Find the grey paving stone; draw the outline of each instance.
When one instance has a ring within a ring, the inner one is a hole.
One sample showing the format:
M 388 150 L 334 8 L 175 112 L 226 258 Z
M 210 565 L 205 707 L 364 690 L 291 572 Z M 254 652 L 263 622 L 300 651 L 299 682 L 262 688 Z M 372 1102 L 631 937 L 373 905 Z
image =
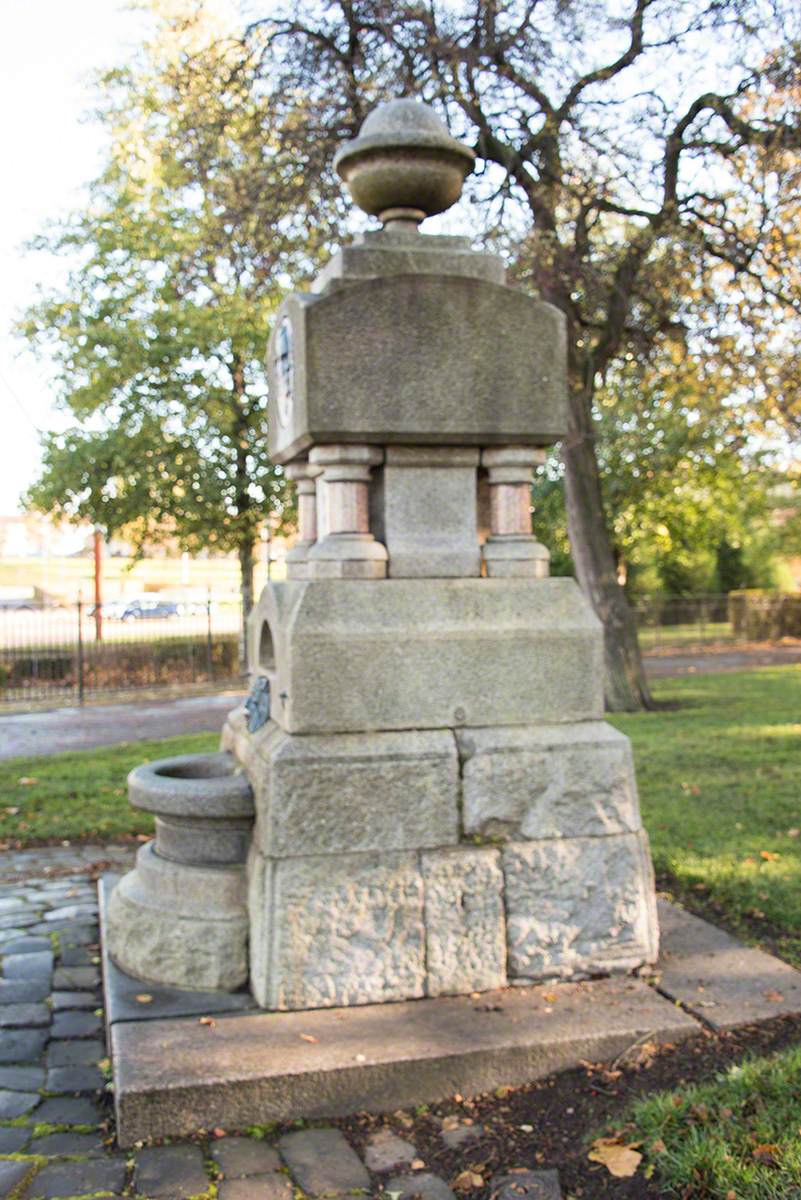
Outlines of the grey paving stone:
M 48 950 L 22 954 L 10 954 L 3 957 L 3 977 L 8 980 L 17 979 L 35 979 L 50 978 L 53 966 L 53 952 Z
M 98 925 L 86 926 L 76 926 L 72 923 L 58 922 L 43 922 L 32 927 L 32 932 L 50 934 L 54 932 L 58 934 L 61 944 L 83 945 L 88 944 L 96 944 L 98 940 Z
M 42 1197 L 46 1199 L 90 1195 L 98 1193 L 121 1192 L 125 1183 L 126 1164 L 124 1158 L 112 1157 L 90 1161 L 49 1164 L 42 1169 L 26 1190 L 26 1198 Z
M 282 1164 L 277 1151 L 271 1146 L 257 1139 L 238 1137 L 225 1137 L 214 1141 L 210 1148 L 210 1156 L 215 1161 L 226 1178 L 240 1178 L 245 1176 L 261 1174 L 279 1170 Z
M 409 1166 L 414 1159 L 418 1157 L 415 1147 L 410 1143 L 402 1139 L 388 1129 L 379 1129 L 369 1140 L 365 1150 L 364 1157 L 368 1169 L 374 1172 L 383 1172 Z
M 368 1172 L 340 1131 L 332 1128 L 320 1128 L 303 1130 L 285 1135 L 279 1140 L 279 1150 L 295 1181 L 302 1190 L 313 1196 L 342 1193 L 356 1189 L 369 1188 L 370 1182 Z
M 50 992 L 50 979 L 43 976 L 38 979 L 20 979 L 7 981 L 0 979 L 0 1006 L 17 1003 L 37 1002 L 46 999 Z
M 24 1064 L 36 1062 L 42 1054 L 46 1040 L 46 1032 L 39 1030 L 27 1030 L 6 1030 L 0 1031 L 0 1064 Z
M 51 1017 L 50 1011 L 43 1003 L 20 1003 L 0 1006 L 0 1028 L 15 1028 L 40 1027 L 49 1025 Z
M 11 1162 L 9 1163 L 0 1163 L 0 1196 L 6 1196 L 18 1187 L 20 1183 L 31 1170 L 30 1164 L 19 1162 Z
M 51 1031 L 51 1037 L 58 1039 L 65 1038 L 85 1038 L 99 1033 L 102 1029 L 102 1019 L 93 1012 L 83 1011 L 59 1012 L 53 1019 Z
M 96 1154 L 102 1152 L 102 1142 L 96 1134 L 89 1134 L 69 1132 L 58 1132 L 34 1139 L 30 1144 L 28 1153 L 49 1156 L 78 1155 Z
M 45 914 L 45 919 L 48 923 L 59 922 L 72 922 L 84 920 L 95 920 L 97 916 L 97 908 L 96 904 L 75 904 L 55 908 Z
M 97 951 L 87 944 L 83 946 L 73 946 L 61 947 L 59 955 L 59 959 L 60 965 L 68 967 L 97 965 L 97 961 L 99 957 Z
M 36 1111 L 36 1121 L 54 1125 L 75 1125 L 98 1126 L 102 1121 L 103 1117 L 98 1107 L 90 1099 L 83 1097 L 77 1098 L 65 1096 L 47 1098 Z
M 454 1200 L 454 1194 L 446 1182 L 438 1177 L 426 1172 L 414 1173 L 393 1177 L 384 1184 L 384 1192 L 398 1193 L 393 1200 L 413 1200 L 416 1196 L 423 1200 Z
M 60 1094 L 88 1092 L 97 1090 L 103 1086 L 104 1080 L 102 1073 L 96 1066 L 65 1066 L 52 1068 L 47 1073 L 45 1086 L 47 1091 Z
M 20 1091 L 0 1090 L 0 1120 L 10 1121 L 25 1115 L 33 1109 L 39 1102 L 41 1098 L 37 1093 Z
M 273 1173 L 237 1179 L 224 1180 L 219 1187 L 219 1200 L 292 1200 L 294 1190 L 290 1179 L 285 1174 Z
M 47 1053 L 47 1066 L 53 1068 L 76 1065 L 88 1065 L 95 1064 L 105 1057 L 105 1047 L 103 1042 L 93 1039 L 67 1040 L 50 1042 Z
M 19 896 L 15 895 L 7 895 L 0 898 L 0 915 L 6 916 L 9 913 L 21 909 L 27 909 L 29 906 L 27 901 Z
M 0 956 L 3 952 L 4 946 L 9 943 L 17 940 L 25 934 L 25 929 L 16 927 L 10 928 L 0 928 Z
M 33 1066 L 11 1066 L 9 1067 L 0 1067 L 0 1088 L 21 1091 L 33 1091 L 44 1087 L 45 1073 L 43 1067 Z
M 134 1189 L 136 1193 L 149 1197 L 167 1196 L 172 1197 L 190 1196 L 206 1191 L 209 1181 L 204 1171 L 202 1151 L 198 1145 L 171 1145 L 140 1150 L 136 1155 L 134 1173 Z
M 29 913 L 21 910 L 16 911 L 12 914 L 0 917 L 0 929 L 10 929 L 21 930 L 33 926 L 39 922 L 39 916 L 34 913 Z
M 491 1181 L 490 1194 L 493 1200 L 563 1200 L 557 1170 L 531 1170 L 521 1169 L 496 1174 Z
M 100 1006 L 100 1001 L 97 993 L 92 991 L 54 991 L 51 996 L 51 1002 L 54 1011 L 70 1010 L 74 1009 L 93 1010 Z
M 100 975 L 97 967 L 57 967 L 54 973 L 53 980 L 54 990 L 87 989 L 98 987 L 100 980 Z
M 460 1124 L 449 1128 L 443 1128 L 440 1135 L 443 1142 L 448 1149 L 455 1149 L 478 1140 L 484 1135 L 484 1128 L 477 1124 Z
M 30 1136 L 31 1130 L 20 1126 L 12 1127 L 0 1127 L 0 1155 L 8 1155 L 20 1152 Z
M 48 951 L 52 949 L 50 939 L 46 937 L 33 935 L 20 937 L 4 943 L 2 954 L 21 954 L 44 951 Z

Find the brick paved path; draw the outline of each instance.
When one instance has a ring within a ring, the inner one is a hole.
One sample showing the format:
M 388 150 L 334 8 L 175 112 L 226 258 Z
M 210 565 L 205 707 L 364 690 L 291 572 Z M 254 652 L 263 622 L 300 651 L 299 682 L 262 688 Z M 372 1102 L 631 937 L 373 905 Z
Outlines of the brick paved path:
M 299 1195 L 317 1197 L 347 1194 L 393 1195 L 394 1200 L 455 1200 L 449 1183 L 426 1170 L 415 1146 L 387 1128 L 375 1132 L 360 1158 L 338 1128 L 303 1128 L 272 1139 L 234 1136 L 140 1148 L 127 1155 L 116 1149 L 101 1005 L 96 892 L 89 876 L 91 862 L 131 854 L 114 847 L 63 847 L 49 856 L 43 851 L 6 856 L 0 888 L 0 1197 L 25 1200 L 103 1195 L 181 1199 L 217 1194 L 220 1200 L 291 1200 Z M 489 1192 L 497 1200 L 560 1200 L 556 1171 L 515 1170 L 495 1176 Z M 476 1143 L 483 1134 L 480 1126 L 447 1117 L 442 1123 L 442 1142 L 451 1149 Z M 20 873 L 34 864 L 51 875 L 18 881 Z

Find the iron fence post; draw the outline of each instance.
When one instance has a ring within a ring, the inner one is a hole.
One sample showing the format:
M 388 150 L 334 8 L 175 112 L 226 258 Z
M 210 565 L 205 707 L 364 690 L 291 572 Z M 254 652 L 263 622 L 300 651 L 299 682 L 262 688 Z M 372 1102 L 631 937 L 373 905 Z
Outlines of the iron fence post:
M 84 701 L 85 682 L 84 675 L 84 646 L 82 626 L 82 597 L 79 591 L 77 606 L 78 629 L 77 652 L 78 678 L 78 695 L 79 705 L 83 705 Z
M 209 589 L 207 596 L 206 608 L 207 612 L 207 636 L 206 640 L 208 681 L 211 682 L 213 678 L 213 656 L 212 633 L 212 607 L 211 590 Z

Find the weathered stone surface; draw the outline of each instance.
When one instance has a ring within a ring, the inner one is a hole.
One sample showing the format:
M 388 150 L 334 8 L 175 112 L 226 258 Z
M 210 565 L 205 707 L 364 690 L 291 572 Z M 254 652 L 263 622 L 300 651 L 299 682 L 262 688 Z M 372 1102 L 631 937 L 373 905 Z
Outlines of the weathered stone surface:
M 497 1173 L 491 1181 L 490 1194 L 493 1200 L 562 1200 L 562 1193 L 559 1183 L 558 1171 L 552 1169 L 535 1171 L 523 1169 Z
M 198 1127 L 246 1128 L 250 1124 L 285 1120 L 287 1111 L 297 1118 L 316 1119 L 366 1111 L 390 1111 L 443 1100 L 458 1091 L 469 1096 L 505 1085 L 517 1086 L 589 1061 L 610 1061 L 644 1036 L 655 1043 L 676 1042 L 699 1031 L 699 1023 L 642 981 L 625 976 L 582 983 L 554 983 L 485 994 L 480 1004 L 468 996 L 299 1012 L 262 1012 L 225 1016 L 211 1032 L 192 1018 L 117 1023 L 112 1028 L 118 1136 L 123 1147 L 153 1136 L 179 1136 L 195 1132 Z
M 44 1087 L 45 1074 L 44 1069 L 38 1066 L 12 1066 L 10 1067 L 0 1067 L 0 1088 L 21 1091 L 33 1091 Z
M 46 1099 L 36 1113 L 36 1122 L 59 1125 L 77 1125 L 96 1126 L 101 1123 L 101 1112 L 92 1101 L 83 1097 L 77 1098 L 62 1096 Z
M 645 833 L 589 838 L 568 838 L 509 843 L 502 852 L 506 900 L 509 967 L 510 976 L 533 980 L 630 969 L 656 960 L 658 941 L 653 878 Z
M 0 1090 L 0 1120 L 9 1121 L 19 1118 L 32 1110 L 39 1102 L 41 1098 L 37 1093 L 31 1093 L 15 1091 Z
M 0 980 L 0 1006 L 40 1001 L 46 999 L 50 992 L 50 981 L 47 976 L 35 979 L 28 979 Z
M 100 974 L 95 966 L 84 967 L 60 967 L 56 968 L 53 979 L 53 985 L 55 989 L 70 989 L 97 988 L 100 983 Z
M 658 906 L 661 934 L 661 948 L 658 966 L 660 989 L 717 1030 L 725 1030 L 753 1022 L 767 1020 L 780 1015 L 801 1013 L 801 973 L 786 963 L 758 949 L 746 946 L 723 930 L 661 899 Z
M 510 840 L 589 836 L 638 831 L 640 820 L 633 763 L 629 740 L 607 724 L 595 721 L 553 726 L 525 726 L 458 731 L 457 738 L 463 762 L 463 800 L 465 833 L 489 837 L 503 837 Z
M 58 1039 L 65 1038 L 85 1038 L 99 1033 L 102 1028 L 102 1019 L 93 1012 L 81 1011 L 57 1013 L 53 1018 L 51 1030 L 51 1037 Z
M 36 1176 L 26 1193 L 28 1197 L 46 1200 L 102 1193 L 121 1193 L 125 1185 L 126 1164 L 124 1159 L 118 1156 L 81 1162 L 68 1162 L 46 1165 Z
M 369 1138 L 364 1155 L 365 1162 L 369 1170 L 379 1173 L 398 1168 L 409 1166 L 418 1155 L 415 1146 L 396 1135 L 389 1129 L 380 1129 Z
M 0 1064 L 24 1064 L 37 1062 L 43 1050 L 48 1035 L 43 1030 L 0 1030 Z
M 504 987 L 506 983 L 506 947 L 503 896 L 503 877 L 499 863 L 499 851 L 489 848 L 464 847 L 425 852 L 420 856 L 425 892 L 426 958 L 427 970 L 426 991 L 429 996 L 466 993 Z
M 563 434 L 566 411 L 565 320 L 555 308 L 518 291 L 474 278 L 415 274 L 349 281 L 347 288 L 335 288 L 316 296 L 290 295 L 277 315 L 276 331 L 286 316 L 292 327 L 294 370 L 293 402 L 288 412 L 279 413 L 276 333 L 267 351 L 270 381 L 269 448 L 274 462 L 288 462 L 314 442 L 470 446 L 495 444 L 548 445 Z M 425 251 L 427 238 L 421 236 L 416 243 Z
M 103 1043 L 95 1039 L 81 1039 L 77 1040 L 69 1040 L 51 1041 L 47 1051 L 47 1067 L 56 1067 L 76 1065 L 89 1065 L 97 1063 L 104 1057 L 104 1048 Z
M 21 954 L 45 951 L 50 951 L 52 948 L 49 938 L 41 936 L 32 936 L 28 937 L 20 937 L 3 943 L 2 954 Z
M 31 953 L 4 955 L 2 967 L 4 978 L 8 980 L 20 980 L 49 979 L 53 968 L 53 951 L 39 951 Z
M 602 645 L 599 622 L 571 578 L 542 579 L 392 579 L 381 581 L 291 581 L 274 583 L 264 590 L 250 619 L 253 643 L 266 620 L 275 650 L 275 686 L 272 692 L 272 717 L 286 732 L 305 733 L 462 727 L 584 721 L 601 718 L 603 711 Z
M 254 936 L 269 945 L 269 954 L 253 954 L 251 981 L 258 1002 L 268 1008 L 297 1009 L 371 1003 L 424 995 L 423 889 L 415 855 L 404 853 L 308 857 L 283 860 L 274 865 L 272 883 L 261 870 L 262 888 L 250 900 L 259 909 L 254 915 Z M 269 934 L 264 932 L 265 917 L 269 922 Z
M 22 1162 L 10 1162 L 4 1163 L 0 1162 L 0 1196 L 6 1196 L 16 1189 L 25 1177 L 32 1169 L 31 1163 Z
M 481 278 L 500 285 L 506 282 L 506 268 L 503 259 L 498 255 L 473 250 L 468 239 L 457 236 L 427 234 L 423 239 L 415 232 L 410 234 L 396 230 L 369 230 L 355 237 L 353 241 L 337 250 L 312 283 L 311 291 L 318 295 L 332 281 L 344 278 L 368 278 L 401 274 L 445 274 Z
M 224 1137 L 213 1141 L 210 1150 L 210 1156 L 217 1164 L 226 1179 L 240 1178 L 246 1176 L 265 1174 L 281 1170 L 281 1161 L 277 1152 L 272 1146 L 256 1139 L 239 1137 Z
M 305 1129 L 285 1135 L 279 1141 L 280 1152 L 298 1186 L 305 1192 L 313 1196 L 336 1195 L 359 1189 L 367 1189 L 371 1185 L 368 1172 L 339 1130 L 329 1128 Z
M 246 979 L 248 973 L 244 870 L 240 867 L 190 866 L 159 859 L 151 842 L 139 850 L 136 869 L 123 877 L 110 896 L 107 917 L 107 938 L 112 959 L 125 971 L 139 978 L 173 986 L 205 989 L 236 990 Z
M 32 1154 L 47 1156 L 76 1155 L 96 1155 L 103 1150 L 102 1142 L 97 1134 L 89 1134 L 70 1132 L 58 1132 L 34 1139 L 30 1144 L 28 1152 Z
M 0 1006 L 0 1027 L 9 1028 L 39 1027 L 48 1025 L 50 1021 L 50 1011 L 43 1003 L 21 1003 Z
M 149 1197 L 170 1196 L 190 1196 L 205 1192 L 210 1184 L 204 1169 L 201 1147 L 195 1145 L 173 1145 L 139 1150 L 135 1156 L 134 1187 L 136 1193 Z
M 476 500 L 478 451 L 448 447 L 404 447 L 387 447 L 383 470 L 377 478 L 378 493 L 374 505 L 373 532 L 386 545 L 389 556 L 388 573 L 390 578 L 456 577 L 480 576 L 481 555 L 478 541 Z
M 63 1010 L 95 1010 L 99 1005 L 98 995 L 92 991 L 56 991 L 52 993 L 51 1000 L 53 1011 L 57 1013 Z
M 458 840 L 459 767 L 454 738 L 449 731 L 404 732 L 297 737 L 283 734 L 269 742 L 267 762 L 261 768 L 261 777 L 254 773 L 258 815 L 254 841 L 264 855 L 278 857 L 370 851 L 393 851 L 452 844 Z
M 76 1093 L 96 1091 L 104 1085 L 104 1080 L 101 1071 L 95 1066 L 77 1065 L 73 1066 L 53 1067 L 47 1071 L 45 1087 L 47 1091 L 54 1093 Z
M 61 946 L 59 954 L 59 961 L 62 966 L 68 967 L 91 966 L 97 961 L 97 956 L 96 951 L 88 946 Z
M 2 1127 L 0 1130 L 0 1155 L 7 1155 L 19 1153 L 31 1135 L 31 1129 L 20 1127 Z M 2 1195 L 2 1190 L 0 1186 L 0 1195 Z
M 416 1172 L 411 1174 L 396 1176 L 387 1181 L 383 1188 L 386 1193 L 392 1193 L 396 1200 L 454 1200 L 454 1194 L 444 1180 L 428 1172 Z
M 224 1179 L 219 1188 L 219 1200 L 292 1200 L 295 1193 L 291 1180 L 285 1175 L 275 1172 L 267 1174 L 235 1179 Z

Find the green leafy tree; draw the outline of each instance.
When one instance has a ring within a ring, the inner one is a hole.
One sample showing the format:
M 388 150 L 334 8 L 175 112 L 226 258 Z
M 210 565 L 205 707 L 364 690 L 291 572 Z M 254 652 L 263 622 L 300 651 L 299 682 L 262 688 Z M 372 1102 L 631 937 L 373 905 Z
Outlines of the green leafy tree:
M 335 3 L 301 0 L 258 8 L 250 36 L 262 49 L 264 87 L 274 105 L 328 143 L 354 134 L 368 110 L 383 98 L 407 94 L 431 101 L 479 155 L 479 173 L 469 184 L 474 230 L 512 249 L 519 279 L 562 310 L 568 329 L 569 431 L 561 452 L 574 571 L 606 628 L 607 701 L 612 708 L 636 708 L 648 702 L 633 617 L 618 581 L 610 513 L 605 511 L 598 447 L 599 392 L 629 354 L 643 360 L 664 335 L 683 326 L 688 337 L 708 338 L 703 316 L 715 310 L 734 365 L 748 358 L 740 333 L 780 342 L 782 328 L 801 314 L 801 293 L 793 272 L 781 272 L 782 250 L 797 250 L 797 167 L 801 137 L 798 77 L 801 11 L 787 0 L 620 0 L 496 0 L 443 4 L 435 0 L 341 0 Z M 785 367 L 771 380 L 752 357 L 750 369 L 767 406 L 794 410 L 797 374 L 787 353 L 771 358 Z M 738 286 L 719 293 L 712 278 L 715 266 Z
M 307 273 L 331 232 L 321 220 L 311 232 L 292 221 L 303 185 L 293 159 L 271 140 L 263 106 L 252 94 L 252 52 L 230 37 L 205 5 L 153 2 L 154 31 L 135 63 L 101 78 L 98 117 L 109 134 L 108 161 L 83 210 L 38 240 L 39 250 L 67 255 L 72 266 L 64 287 L 42 296 L 21 320 L 21 332 L 55 364 L 62 402 L 76 423 L 65 433 L 45 439 L 43 473 L 28 493 L 31 506 L 100 524 L 109 534 L 124 528 L 139 544 L 170 538 L 192 551 L 207 547 L 238 553 L 245 613 L 252 607 L 255 547 L 266 518 L 279 525 L 293 519 L 292 505 L 282 472 L 271 467 L 266 452 L 266 382 L 262 365 L 271 319 L 287 278 Z

